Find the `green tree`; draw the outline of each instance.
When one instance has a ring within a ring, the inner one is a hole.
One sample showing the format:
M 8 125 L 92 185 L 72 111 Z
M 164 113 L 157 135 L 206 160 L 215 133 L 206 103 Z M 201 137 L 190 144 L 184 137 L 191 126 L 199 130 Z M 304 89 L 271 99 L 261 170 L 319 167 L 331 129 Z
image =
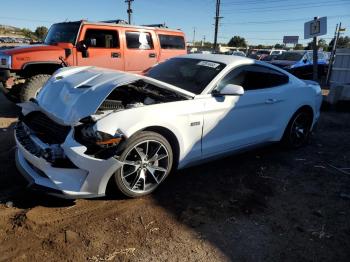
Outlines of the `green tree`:
M 47 32 L 48 32 L 48 28 L 44 26 L 39 26 L 41 27 L 37 27 L 34 33 L 37 38 L 42 41 L 43 41 L 46 36 Z
M 339 37 L 338 41 L 337 42 L 337 46 L 335 47 L 340 48 L 350 48 L 350 37 L 346 36 L 344 37 Z M 328 49 L 330 51 L 331 51 L 334 44 L 334 39 L 332 39 L 329 44 Z
M 30 29 L 24 28 L 22 29 L 21 30 L 22 35 L 23 35 L 28 38 L 33 38 L 34 36 L 34 34 Z
M 233 37 L 232 37 L 228 43 L 228 46 L 235 47 L 246 47 L 247 45 L 245 38 L 239 36 L 235 36 Z
M 296 44 L 294 48 L 294 50 L 303 50 L 304 48 L 302 44 Z
M 274 45 L 274 48 L 277 49 L 282 49 L 285 47 L 281 44 L 278 43 Z
M 328 45 L 325 39 L 319 39 L 318 44 L 318 48 L 321 48 L 325 51 L 329 50 L 328 49 Z
M 328 46 L 325 40 L 321 38 L 321 39 L 318 40 L 318 48 L 323 48 L 324 51 L 327 51 L 328 47 Z M 305 48 L 305 50 L 313 50 L 313 41 L 310 41 Z

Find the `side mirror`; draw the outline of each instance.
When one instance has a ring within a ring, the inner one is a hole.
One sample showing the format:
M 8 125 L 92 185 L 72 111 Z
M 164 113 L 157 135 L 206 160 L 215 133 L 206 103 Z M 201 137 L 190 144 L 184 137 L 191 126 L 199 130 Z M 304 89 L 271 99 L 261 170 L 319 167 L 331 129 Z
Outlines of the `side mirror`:
M 215 96 L 240 96 L 244 94 L 244 90 L 242 86 L 231 84 L 229 84 L 225 86 L 219 91 L 214 90 L 212 94 Z
M 87 41 L 81 40 L 83 41 L 79 41 L 76 46 L 77 50 L 81 52 L 86 51 L 88 50 L 88 46 L 86 42 Z
M 88 43 L 87 45 L 86 41 L 82 40 L 83 41 L 79 41 L 76 46 L 77 50 L 81 52 L 82 52 L 82 57 L 85 58 L 89 57 L 88 48 Z

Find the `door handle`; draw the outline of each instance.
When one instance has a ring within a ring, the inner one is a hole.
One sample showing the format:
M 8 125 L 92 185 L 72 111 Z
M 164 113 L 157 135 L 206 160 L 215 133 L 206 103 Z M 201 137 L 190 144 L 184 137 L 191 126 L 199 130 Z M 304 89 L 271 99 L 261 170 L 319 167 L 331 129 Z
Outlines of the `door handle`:
M 121 56 L 122 55 L 118 52 L 112 52 L 111 55 L 112 58 L 120 58 Z
M 277 102 L 277 99 L 270 98 L 266 100 L 265 103 L 266 104 L 273 104 Z
M 156 54 L 154 53 L 149 53 L 149 58 L 155 58 L 156 56 Z

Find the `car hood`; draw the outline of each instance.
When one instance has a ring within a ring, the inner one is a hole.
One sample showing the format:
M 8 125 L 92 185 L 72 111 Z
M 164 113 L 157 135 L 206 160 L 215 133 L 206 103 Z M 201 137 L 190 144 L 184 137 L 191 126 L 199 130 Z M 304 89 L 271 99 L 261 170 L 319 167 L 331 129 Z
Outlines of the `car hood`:
M 48 51 L 59 51 L 63 50 L 63 48 L 59 46 L 51 45 L 40 44 L 37 44 L 33 45 L 25 45 L 8 49 L 4 49 L 0 51 L 4 54 L 11 55 L 21 54 L 31 52 L 41 51 L 39 52 Z
M 93 67 L 70 67 L 61 69 L 52 76 L 44 86 L 37 96 L 37 101 L 41 110 L 57 122 L 66 125 L 73 125 L 83 118 L 95 114 L 102 103 L 115 88 L 140 80 L 177 93 L 187 98 L 194 97 L 194 94 L 160 81 L 143 76 L 117 71 Z

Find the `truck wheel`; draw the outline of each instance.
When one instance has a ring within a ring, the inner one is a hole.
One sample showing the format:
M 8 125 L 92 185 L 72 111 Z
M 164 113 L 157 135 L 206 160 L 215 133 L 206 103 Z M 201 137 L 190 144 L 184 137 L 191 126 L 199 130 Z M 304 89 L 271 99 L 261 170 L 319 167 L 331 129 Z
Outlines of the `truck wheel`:
M 41 88 L 51 76 L 46 74 L 39 74 L 28 78 L 22 86 L 20 91 L 19 92 L 19 98 L 21 102 L 25 102 L 30 100 L 31 98 L 35 98 L 38 92 Z

